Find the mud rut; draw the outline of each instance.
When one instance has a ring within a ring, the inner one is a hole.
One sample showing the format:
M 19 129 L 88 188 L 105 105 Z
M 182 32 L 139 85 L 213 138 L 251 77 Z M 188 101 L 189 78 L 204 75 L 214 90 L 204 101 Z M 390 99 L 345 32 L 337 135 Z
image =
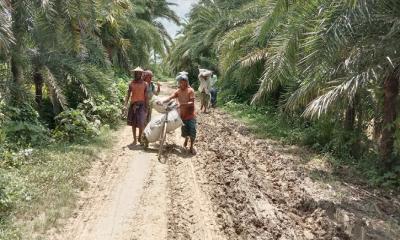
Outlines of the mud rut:
M 116 140 L 113 150 L 96 163 L 88 175 L 89 189 L 81 193 L 81 200 L 72 218 L 66 221 L 63 229 L 50 231 L 48 239 L 102 239 L 106 240 L 167 239 L 355 239 L 400 239 L 400 206 L 398 198 L 388 198 L 362 190 L 351 184 L 337 184 L 320 182 L 309 178 L 314 171 L 322 171 L 320 167 L 303 160 L 307 154 L 297 147 L 283 146 L 276 142 L 255 138 L 244 125 L 222 111 L 214 110 L 211 114 L 198 114 L 198 128 L 197 155 L 193 157 L 181 147 L 180 130 L 167 136 L 166 164 L 158 163 L 156 153 L 157 145 L 150 146 L 150 150 L 145 151 L 140 147 L 130 147 L 131 136 L 129 129 L 125 128 L 116 134 Z

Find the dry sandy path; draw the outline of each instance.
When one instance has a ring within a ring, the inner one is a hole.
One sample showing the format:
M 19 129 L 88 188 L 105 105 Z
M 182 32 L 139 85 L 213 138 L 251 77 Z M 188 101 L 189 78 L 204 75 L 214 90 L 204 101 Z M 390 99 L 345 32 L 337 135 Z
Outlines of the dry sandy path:
M 81 194 L 79 205 L 72 218 L 67 223 L 63 231 L 59 234 L 53 237 L 53 239 L 94 239 L 98 240 L 129 239 L 125 237 L 130 232 L 139 202 L 146 184 L 146 180 L 151 170 L 152 161 L 154 154 L 142 152 L 136 150 L 130 146 L 131 140 L 131 134 L 128 128 L 124 128 L 115 135 L 119 138 L 116 142 L 110 154 L 108 154 L 95 165 L 88 176 L 89 189 Z

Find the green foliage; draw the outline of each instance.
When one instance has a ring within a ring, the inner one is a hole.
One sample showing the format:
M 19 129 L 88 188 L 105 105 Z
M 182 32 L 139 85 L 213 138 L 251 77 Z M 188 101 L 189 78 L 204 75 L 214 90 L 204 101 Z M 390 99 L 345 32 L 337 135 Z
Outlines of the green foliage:
M 3 169 L 0 169 L 0 212 L 4 214 L 8 212 L 15 207 L 16 202 L 21 200 L 25 201 L 29 201 L 33 198 L 29 190 L 29 184 L 25 183 L 23 179 L 19 178 L 15 179 L 12 178 L 12 174 L 10 174 Z
M 86 100 L 78 106 L 78 109 L 83 111 L 83 112 L 90 122 L 94 122 L 98 121 L 102 124 L 106 124 L 115 128 L 118 126 L 121 118 L 121 104 L 117 103 L 113 103 L 107 100 L 101 96 L 95 101 L 91 100 Z
M 106 124 L 110 126 L 114 129 L 118 127 L 121 120 L 121 116 L 122 111 L 121 109 L 121 105 L 113 104 L 112 104 L 106 101 L 102 101 L 94 110 L 95 114 L 97 114 L 101 120 L 103 124 Z
M 258 106 L 227 101 L 224 105 L 225 110 L 241 120 L 247 123 L 253 133 L 263 138 L 271 138 L 285 144 L 294 144 L 308 147 L 316 151 L 322 155 L 327 156 L 333 167 L 339 168 L 346 164 L 365 177 L 365 181 L 374 186 L 380 186 L 392 188 L 396 188 L 400 187 L 399 177 L 400 175 L 400 168 L 397 167 L 388 172 L 382 174 L 379 170 L 379 160 L 375 151 L 365 153 L 360 156 L 358 162 L 351 154 L 355 144 L 358 140 L 358 136 L 352 135 L 355 133 L 345 131 L 335 122 L 329 120 L 329 117 L 311 121 L 302 119 L 295 115 L 289 115 L 283 112 L 277 112 L 276 108 L 271 106 Z
M 125 76 L 133 66 L 150 66 L 150 59 L 153 54 L 164 57 L 172 41 L 163 25 L 159 22 L 159 18 L 170 19 L 179 25 L 179 18 L 171 8 L 171 4 L 164 0 L 156 1 L 131 0 L 127 1 L 90 0 L 70 1 L 50 0 L 46 1 L 15 0 L 11 1 L 0 1 L 0 230 L 0 239 L 20 239 L 24 236 L 32 236 L 32 229 L 36 229 L 40 226 L 52 226 L 61 215 L 69 215 L 62 212 L 68 207 L 72 207 L 76 189 L 84 187 L 79 175 L 88 167 L 97 147 L 71 146 L 72 142 L 80 144 L 95 141 L 100 131 L 106 125 L 118 127 L 121 116 L 121 108 L 127 89 L 129 79 Z M 39 212 L 44 213 L 45 217 L 36 218 Z
M 0 174 L 0 213 L 3 213 L 7 211 L 11 208 L 12 202 L 10 195 L 7 188 L 8 179 L 1 173 Z M 1 214 L 0 217 L 1 219 Z
M 293 144 L 301 142 L 303 140 L 304 132 L 300 122 L 293 121 L 294 118 L 291 118 L 283 113 L 277 113 L 275 108 L 270 106 L 266 106 L 258 107 L 253 105 L 237 103 L 231 101 L 224 104 L 224 108 L 229 112 L 233 113 L 237 117 L 249 124 L 249 125 L 253 132 L 261 137 L 265 137 L 270 138 L 281 141 L 288 144 Z
M 3 112 L 4 115 L 2 123 L 2 127 L 0 130 L 0 141 L 6 141 L 14 143 L 16 146 L 29 146 L 27 145 L 35 146 L 40 145 L 48 141 L 49 137 L 49 132 L 43 125 L 39 120 L 39 116 L 37 112 L 31 105 L 22 103 L 18 106 L 9 106 L 4 104 L 0 106 L 0 112 Z
M 13 154 L 13 158 L 18 158 L 24 164 L 12 165 L 0 164 L 0 239 L 8 240 L 15 239 L 23 239 L 22 236 L 30 236 L 42 234 L 57 225 L 57 220 L 62 216 L 70 216 L 75 205 L 75 201 L 78 196 L 76 193 L 77 189 L 83 189 L 87 186 L 82 177 L 86 170 L 91 167 L 91 162 L 95 159 L 99 151 L 109 145 L 111 138 L 110 133 L 106 131 L 99 136 L 95 138 L 88 144 L 84 145 L 70 144 L 63 142 L 50 144 L 45 147 Z M 42 239 L 47 236 L 38 236 L 34 239 Z M 41 213 L 39 217 L 37 213 Z
M 130 78 L 126 76 L 121 77 L 123 78 L 118 78 L 117 81 L 116 85 L 117 95 L 118 100 L 120 104 L 123 104 L 127 93 L 128 87 L 130 80 Z
M 217 1 L 201 1 L 195 5 L 189 16 L 189 20 L 167 60 L 173 73 L 187 69 L 195 79 L 197 67 L 207 67 L 216 70 L 221 80 L 219 84 L 220 94 L 223 100 L 255 104 L 256 108 L 273 106 L 271 110 L 277 121 L 286 124 L 288 115 L 298 119 L 302 142 L 319 151 L 328 152 L 341 159 L 347 159 L 349 164 L 380 153 L 381 164 L 386 170 L 399 166 L 400 137 L 398 127 L 400 121 L 390 118 L 399 107 L 382 100 L 397 93 L 389 88 L 387 81 L 399 82 L 400 56 L 398 39 L 400 35 L 398 22 L 389 19 L 399 19 L 400 7 L 399 1 L 389 0 L 354 1 L 330 0 L 292 1 L 280 0 L 267 0 L 233 1 L 219 0 Z M 260 119 L 258 123 L 260 128 L 265 127 L 274 132 L 276 127 L 263 123 Z M 383 136 L 381 141 L 379 135 L 389 126 L 394 130 Z M 385 122 L 385 126 L 375 125 L 376 129 L 372 129 L 371 122 Z M 274 135 L 283 135 L 277 131 Z
M 54 0 L 38 2 L 23 0 L 17 0 L 6 4 L 0 4 L 0 23 L 2 27 L 0 31 L 0 78 L 3 88 L 4 72 L 8 72 L 8 76 L 13 84 L 5 85 L 7 89 L 0 91 L 1 96 L 9 93 L 9 98 L 19 102 L 23 101 L 27 104 L 32 104 L 21 97 L 33 87 L 43 93 L 42 97 L 51 101 L 55 116 L 64 109 L 75 108 L 86 99 L 96 99 L 100 96 L 106 97 L 109 102 L 115 102 L 115 98 L 122 99 L 119 91 L 114 91 L 116 82 L 113 72 L 117 70 L 126 74 L 131 68 L 139 65 L 150 66 L 150 57 L 154 53 L 159 56 L 164 56 L 172 40 L 159 20 L 161 18 L 167 19 L 179 24 L 179 17 L 170 9 L 171 4 L 166 1 L 144 1 L 140 0 L 124 1 L 94 1 L 89 0 L 77 1 L 64 1 Z M 45 105 L 38 106 L 40 113 L 47 115 L 41 119 L 46 120 L 49 125 L 53 125 Z M 15 85 L 15 94 L 11 94 L 11 85 Z
M 10 121 L 4 124 L 5 133 L 7 137 L 8 141 L 13 142 L 19 145 L 27 145 L 36 146 L 45 143 L 48 139 L 48 130 L 42 125 L 38 125 L 25 121 Z
M 79 141 L 88 141 L 88 137 L 89 138 L 99 135 L 99 128 L 100 122 L 94 123 L 89 121 L 82 110 L 73 109 L 69 109 L 62 112 L 55 118 L 57 123 L 56 127 L 53 131 L 53 135 L 55 139 L 60 140 L 72 142 Z

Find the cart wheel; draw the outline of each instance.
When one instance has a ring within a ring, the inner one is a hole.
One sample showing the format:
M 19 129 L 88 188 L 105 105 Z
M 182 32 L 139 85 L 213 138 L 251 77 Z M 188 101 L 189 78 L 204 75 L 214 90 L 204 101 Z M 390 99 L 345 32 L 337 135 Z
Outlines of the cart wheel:
M 160 162 L 165 163 L 165 161 L 163 162 L 161 160 L 164 146 L 166 138 L 167 131 L 166 133 L 167 127 L 167 122 L 165 121 L 163 125 L 161 138 L 160 141 L 159 151 L 158 155 L 158 159 Z
M 144 149 L 148 149 L 149 145 L 149 142 L 147 138 L 145 137 L 147 136 L 143 136 L 142 140 L 143 142 Z

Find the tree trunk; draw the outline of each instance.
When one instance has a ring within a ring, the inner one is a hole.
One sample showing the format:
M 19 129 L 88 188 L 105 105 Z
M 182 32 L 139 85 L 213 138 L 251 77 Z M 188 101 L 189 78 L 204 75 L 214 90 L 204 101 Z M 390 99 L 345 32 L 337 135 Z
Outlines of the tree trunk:
M 352 105 L 348 106 L 346 110 L 345 116 L 344 129 L 347 131 L 353 131 L 354 129 L 355 119 L 356 115 L 356 111 L 353 103 Z
M 22 101 L 23 97 L 22 84 L 23 86 L 24 77 L 22 63 L 24 45 L 23 42 L 23 38 L 27 31 L 27 26 L 26 21 L 21 21 L 24 17 L 25 10 L 23 4 L 18 4 L 18 1 L 14 0 L 10 1 L 6 1 L 6 4 L 10 7 L 11 11 L 12 29 L 15 38 L 15 42 L 11 50 L 11 54 L 10 61 L 12 77 L 14 84 L 12 91 L 12 98 L 17 102 Z
M 17 62 L 13 56 L 11 59 L 11 69 L 12 75 L 14 82 L 17 86 L 21 86 L 23 81 L 22 80 L 23 75 L 22 73 L 22 69 Z
M 361 123 L 362 119 L 362 110 L 360 105 L 359 104 L 359 93 L 358 93 L 353 100 L 353 101 L 349 106 L 348 105 L 345 113 L 344 126 L 343 126 L 346 132 L 345 139 L 347 142 L 347 144 L 351 144 L 350 153 L 350 155 L 356 159 L 358 159 L 360 155 L 361 137 L 360 131 L 362 131 L 360 123 Z M 356 129 L 356 118 L 358 112 L 358 119 L 357 121 L 358 125 Z
M 361 157 L 362 151 L 362 138 L 364 129 L 363 128 L 363 109 L 361 105 L 359 104 L 358 103 L 357 112 L 357 123 L 356 134 L 355 136 L 356 138 L 352 146 L 351 153 L 351 154 L 354 158 L 358 159 Z M 359 102 L 358 100 L 357 98 L 357 102 Z
M 382 166 L 384 170 L 390 170 L 393 164 L 393 154 L 395 137 L 396 129 L 395 123 L 397 115 L 397 100 L 399 93 L 399 79 L 400 67 L 397 67 L 393 73 L 389 76 L 388 76 L 384 82 L 384 90 L 383 113 L 383 129 L 381 138 L 380 151 L 381 158 L 382 162 Z
M 10 65 L 11 67 L 11 71 L 13 83 L 10 87 L 9 89 L 11 94 L 11 100 L 16 104 L 20 103 L 23 101 L 24 97 L 22 86 L 23 82 L 23 74 L 22 69 L 14 58 L 15 57 L 11 57 Z
M 37 104 L 39 108 L 40 110 L 42 106 L 43 92 L 43 78 L 41 73 L 37 70 L 36 70 L 33 77 L 35 88 L 35 99 Z
M 374 129 L 373 130 L 373 138 L 375 143 L 379 143 L 381 139 L 382 129 L 382 119 L 380 119 L 377 115 L 374 119 L 373 124 Z
M 54 88 L 48 85 L 47 85 L 49 92 L 49 96 L 53 106 L 53 112 L 56 117 L 60 112 L 61 114 L 62 109 L 61 105 L 57 97 L 56 98 L 56 93 Z

